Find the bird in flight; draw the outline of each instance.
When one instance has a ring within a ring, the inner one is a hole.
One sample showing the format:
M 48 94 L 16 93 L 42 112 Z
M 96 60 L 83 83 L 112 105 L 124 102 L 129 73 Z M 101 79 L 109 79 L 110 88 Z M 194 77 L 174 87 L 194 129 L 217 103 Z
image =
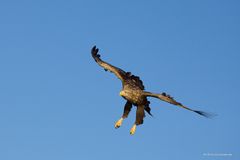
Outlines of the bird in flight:
M 136 129 L 137 126 L 143 124 L 143 120 L 145 116 L 145 111 L 150 115 L 152 116 L 151 112 L 151 109 L 149 105 L 150 103 L 147 98 L 149 97 L 153 97 L 177 106 L 188 110 L 194 112 L 198 114 L 207 117 L 208 117 L 212 116 L 208 113 L 202 111 L 194 110 L 185 106 L 178 102 L 172 97 L 164 92 L 159 94 L 146 91 L 142 81 L 139 77 L 131 74 L 131 72 L 127 72 L 104 61 L 100 58 L 100 54 L 98 54 L 99 49 L 94 46 L 91 51 L 92 56 L 98 65 L 99 65 L 104 68 L 105 71 L 109 71 L 113 73 L 121 80 L 122 84 L 122 89 L 120 92 L 120 96 L 121 96 L 126 100 L 126 104 L 125 104 L 123 113 L 121 117 L 115 124 L 115 128 L 119 128 L 122 124 L 123 120 L 128 117 L 128 115 L 132 108 L 132 106 L 137 106 L 135 123 L 134 124 L 130 130 L 130 134 L 132 135 L 135 133 Z

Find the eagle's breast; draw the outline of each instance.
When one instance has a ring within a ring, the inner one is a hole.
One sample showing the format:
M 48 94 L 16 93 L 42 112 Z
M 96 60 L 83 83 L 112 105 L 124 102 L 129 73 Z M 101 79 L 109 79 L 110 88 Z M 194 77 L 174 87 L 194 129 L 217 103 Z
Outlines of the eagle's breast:
M 138 105 L 136 104 L 141 104 L 143 103 L 145 98 L 144 97 L 142 93 L 142 90 L 123 90 L 120 92 L 120 96 L 121 96 L 132 103 Z

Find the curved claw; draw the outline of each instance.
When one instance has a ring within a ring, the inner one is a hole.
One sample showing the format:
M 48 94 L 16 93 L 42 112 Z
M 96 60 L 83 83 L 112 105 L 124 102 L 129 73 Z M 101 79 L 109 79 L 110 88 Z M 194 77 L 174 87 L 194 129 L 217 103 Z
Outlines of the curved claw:
M 117 129 L 118 128 L 122 125 L 123 119 L 124 118 L 120 118 L 115 124 L 115 128 Z
M 133 135 L 135 133 L 136 129 L 136 124 L 134 124 L 130 131 L 130 134 Z

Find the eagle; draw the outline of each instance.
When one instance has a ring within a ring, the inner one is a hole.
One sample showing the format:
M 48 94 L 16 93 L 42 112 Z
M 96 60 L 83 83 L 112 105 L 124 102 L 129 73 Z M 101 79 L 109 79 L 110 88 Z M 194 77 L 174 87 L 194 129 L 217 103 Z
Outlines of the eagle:
M 115 76 L 121 80 L 122 84 L 122 89 L 120 92 L 120 96 L 122 96 L 126 101 L 124 108 L 123 113 L 121 117 L 115 124 L 115 128 L 119 128 L 122 124 L 123 120 L 127 118 L 133 106 L 137 106 L 136 113 L 136 117 L 135 122 L 130 130 L 130 134 L 132 135 L 135 133 L 136 129 L 137 126 L 143 124 L 143 122 L 145 115 L 145 111 L 150 115 L 152 116 L 151 112 L 150 103 L 147 98 L 149 97 L 153 97 L 169 103 L 188 110 L 196 113 L 200 115 L 206 117 L 210 117 L 211 115 L 209 113 L 197 110 L 194 110 L 183 105 L 179 102 L 175 101 L 173 97 L 168 94 L 164 93 L 166 92 L 160 93 L 154 93 L 146 91 L 142 81 L 139 77 L 132 74 L 110 64 L 104 61 L 100 58 L 99 49 L 94 46 L 91 51 L 92 56 L 96 63 L 102 67 L 105 71 L 109 71 L 115 74 Z

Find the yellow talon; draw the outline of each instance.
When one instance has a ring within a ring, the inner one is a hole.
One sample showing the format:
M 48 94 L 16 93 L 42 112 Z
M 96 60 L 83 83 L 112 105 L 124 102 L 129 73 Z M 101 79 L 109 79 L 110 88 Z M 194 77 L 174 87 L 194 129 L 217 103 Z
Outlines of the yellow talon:
M 134 124 L 130 131 L 130 134 L 133 135 L 135 133 L 136 129 L 136 124 Z
M 115 128 L 119 128 L 122 124 L 123 120 L 123 118 L 120 118 L 115 124 Z

